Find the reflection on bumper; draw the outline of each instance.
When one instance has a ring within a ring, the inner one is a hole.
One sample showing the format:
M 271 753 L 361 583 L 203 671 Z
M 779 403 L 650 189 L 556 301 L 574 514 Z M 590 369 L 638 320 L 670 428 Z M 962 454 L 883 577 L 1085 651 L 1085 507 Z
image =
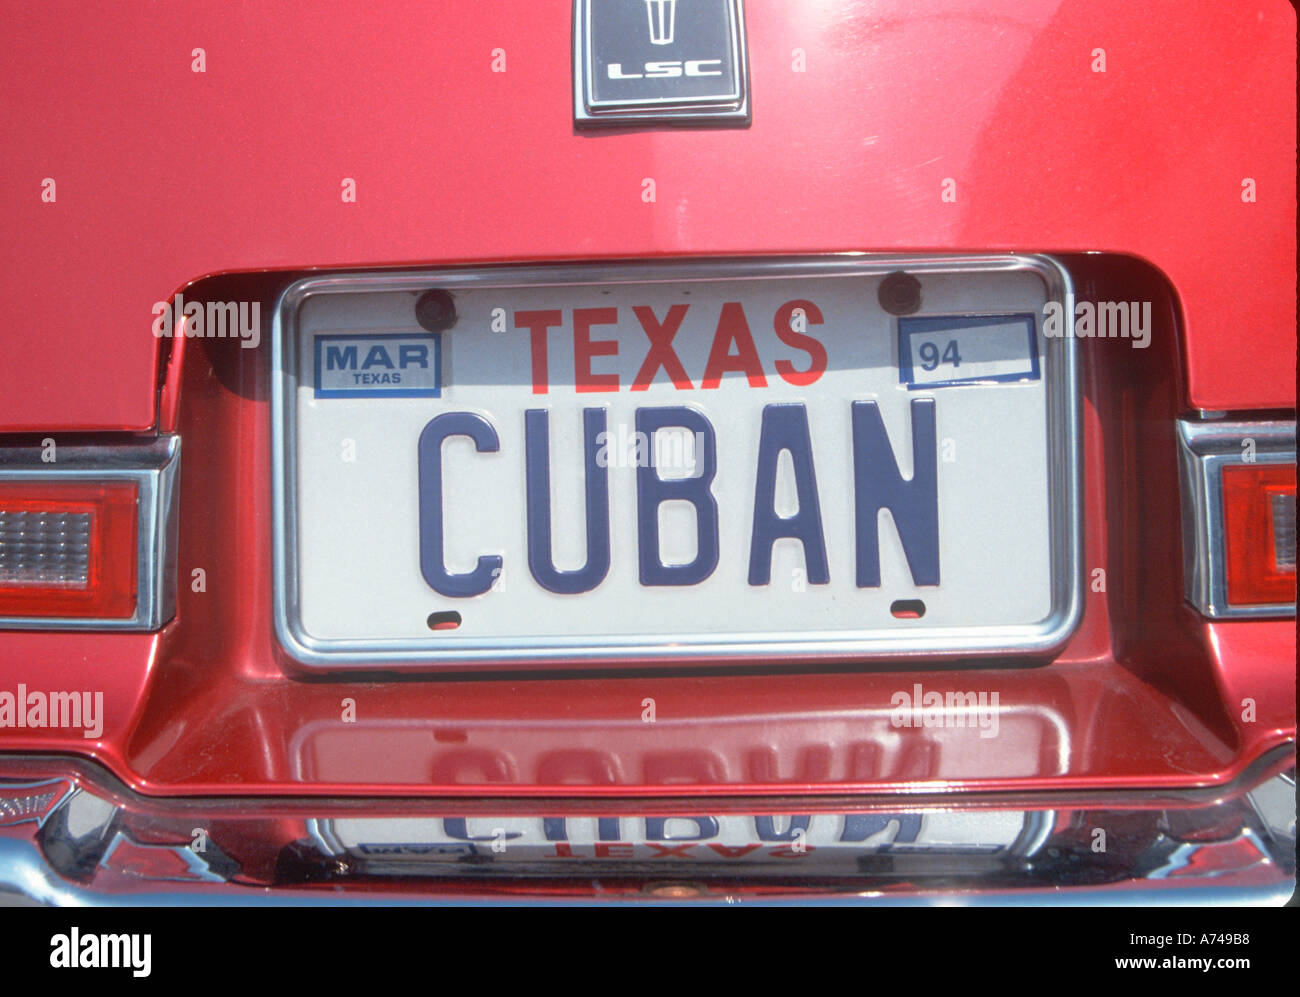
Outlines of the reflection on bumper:
M 1294 748 L 1289 746 L 1254 765 L 1239 783 L 1210 792 L 1114 795 L 1113 799 L 846 797 L 801 803 L 774 798 L 746 802 L 697 800 L 619 801 L 398 800 L 153 798 L 134 794 L 96 766 L 67 759 L 9 757 L 0 762 L 0 902 L 70 905 L 584 901 L 841 902 L 977 904 L 1283 903 L 1295 888 Z

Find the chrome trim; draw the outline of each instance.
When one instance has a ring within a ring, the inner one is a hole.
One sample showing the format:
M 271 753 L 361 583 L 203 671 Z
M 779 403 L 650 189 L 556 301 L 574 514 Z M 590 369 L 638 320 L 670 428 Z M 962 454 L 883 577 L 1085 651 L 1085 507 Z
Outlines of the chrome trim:
M 564 637 L 517 638 L 506 648 L 490 637 L 351 641 L 323 640 L 308 635 L 299 624 L 296 542 L 296 417 L 293 399 L 296 353 L 285 345 L 295 338 L 297 310 L 310 295 L 368 291 L 423 290 L 432 285 L 451 289 L 532 285 L 563 286 L 617 283 L 878 275 L 901 269 L 918 274 L 1025 271 L 1036 273 L 1045 283 L 1048 301 L 1072 302 L 1073 289 L 1068 271 L 1052 257 L 1031 255 L 960 256 L 898 256 L 855 254 L 751 260 L 733 259 L 477 267 L 397 273 L 350 273 L 304 278 L 287 287 L 276 303 L 272 329 L 272 431 L 275 625 L 278 641 L 293 659 L 310 669 L 331 670 L 360 666 L 434 670 L 477 664 L 512 666 L 619 664 L 668 664 L 705 659 L 727 664 L 771 656 L 839 660 L 890 655 L 897 661 L 908 656 L 1046 654 L 1060 647 L 1075 629 L 1081 616 L 1082 561 L 1080 423 L 1074 336 L 1047 338 L 1045 372 L 1050 440 L 1052 609 L 1044 620 L 1027 625 L 916 630 L 899 637 L 815 637 L 806 632 L 682 635 L 676 638 L 637 636 L 590 638 L 580 642 Z
M 660 124 L 690 124 L 747 125 L 750 120 L 750 94 L 743 0 L 725 0 L 730 8 L 736 69 L 732 93 L 711 98 L 653 98 L 619 101 L 597 101 L 594 96 L 593 80 L 595 68 L 590 39 L 590 0 L 575 0 L 573 27 L 574 119 L 578 127 Z
M 1185 593 L 1188 602 L 1210 619 L 1280 617 L 1295 616 L 1295 603 L 1245 606 L 1230 606 L 1227 601 L 1221 471 L 1225 465 L 1243 463 L 1243 444 L 1247 438 L 1255 440 L 1255 463 L 1296 463 L 1296 421 L 1197 421 L 1184 418 L 1177 423 Z
M 1279 847 L 1288 848 L 1294 853 L 1296 845 L 1296 794 L 1295 769 L 1257 786 L 1246 797 L 1260 821 L 1264 831 Z
M 42 463 L 38 446 L 0 447 L 0 481 L 50 480 L 62 482 L 82 480 L 105 481 L 124 479 L 138 484 L 137 555 L 137 597 L 135 614 L 127 619 L 0 616 L 0 629 L 81 630 L 158 630 L 175 615 L 180 436 L 171 435 L 140 443 L 58 446 L 56 463 Z
M 134 792 L 90 760 L 49 756 L 0 756 L 0 802 L 44 794 L 33 818 L 0 823 L 0 905 L 15 902 L 52 905 L 200 904 L 226 906 L 506 903 L 655 903 L 654 886 L 687 880 L 698 889 L 686 903 L 800 903 L 903 905 L 1275 905 L 1285 904 L 1295 887 L 1294 783 L 1282 767 L 1294 764 L 1294 743 L 1282 743 L 1259 757 L 1229 783 L 1187 790 L 1122 790 L 1076 797 L 1060 790 L 1026 794 L 943 793 L 922 803 L 907 793 L 809 800 L 778 796 L 747 801 L 746 811 L 720 799 L 615 800 L 147 797 Z M 763 815 L 875 813 L 895 817 L 1018 811 L 1025 830 L 1007 847 L 864 845 L 855 864 L 772 868 L 685 859 L 676 864 L 620 855 L 537 864 L 528 856 L 498 858 L 483 844 L 465 861 L 392 863 L 356 857 L 327 832 L 335 818 L 353 818 L 379 829 L 394 828 L 477 815 L 535 822 L 542 816 L 630 816 L 666 812 L 686 815 Z M 121 844 L 130 844 L 129 868 L 113 858 Z M 1096 849 L 1096 829 L 1110 831 L 1106 849 Z M 1271 818 L 1261 818 L 1259 800 L 1270 797 Z M 195 829 L 202 829 L 204 846 L 195 849 Z M 533 891 L 525 884 L 540 876 L 543 884 Z

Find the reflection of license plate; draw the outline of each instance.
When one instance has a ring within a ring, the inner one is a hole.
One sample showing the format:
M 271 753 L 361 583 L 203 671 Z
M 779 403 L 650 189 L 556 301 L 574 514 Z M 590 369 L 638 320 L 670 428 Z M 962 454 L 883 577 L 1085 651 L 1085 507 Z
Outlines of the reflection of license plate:
M 513 875 L 572 875 L 689 873 L 693 875 L 763 874 L 811 876 L 876 872 L 970 873 L 977 868 L 1006 868 L 1008 860 L 1032 856 L 1051 830 L 1052 815 L 1047 812 L 1009 811 L 824 814 L 783 816 L 595 817 L 337 818 L 309 822 L 310 834 L 326 854 L 349 858 L 355 872 L 364 875 L 480 875 L 505 868 Z
M 1068 635 L 1077 614 L 1075 398 L 1071 340 L 1042 336 L 1044 304 L 1066 299 L 1066 275 L 1041 258 L 837 260 L 504 269 L 303 280 L 285 293 L 275 329 L 277 617 L 281 639 L 304 664 L 426 667 L 481 662 L 798 657 L 1045 650 Z M 920 310 L 899 318 L 881 307 L 882 277 L 903 268 L 921 281 Z M 422 329 L 414 307 L 431 288 L 449 292 L 455 324 Z

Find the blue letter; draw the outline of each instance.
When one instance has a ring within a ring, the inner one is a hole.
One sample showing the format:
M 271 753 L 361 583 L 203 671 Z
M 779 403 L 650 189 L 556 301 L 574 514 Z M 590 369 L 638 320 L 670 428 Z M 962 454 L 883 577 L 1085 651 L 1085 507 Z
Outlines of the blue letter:
M 881 585 L 879 554 L 878 519 L 881 508 L 889 508 L 897 529 L 915 585 L 938 585 L 940 581 L 939 557 L 935 403 L 933 399 L 914 399 L 911 403 L 913 458 L 913 474 L 910 482 L 902 479 L 876 402 L 854 402 L 851 408 L 853 429 L 857 587 L 877 587 Z
M 326 370 L 345 369 L 355 369 L 357 365 L 357 349 L 354 345 L 345 348 L 329 345 L 326 349 Z
M 444 818 L 444 829 L 447 836 L 461 841 L 476 842 L 488 842 L 497 840 L 498 835 L 494 834 L 482 835 L 469 835 L 467 827 L 467 820 L 463 818 L 449 818 Z M 506 832 L 502 829 L 502 839 L 516 839 L 523 836 L 523 832 Z
M 716 473 L 715 433 L 711 424 L 701 413 L 683 406 L 636 409 L 636 431 L 647 441 L 645 459 L 637 468 L 639 575 L 641 585 L 692 585 L 707 579 L 716 568 L 719 556 L 717 504 L 710 487 Z M 695 559 L 687 564 L 667 566 L 660 560 L 659 523 L 659 505 L 668 500 L 683 500 L 691 503 L 696 509 L 697 551 Z M 654 432 L 667 427 L 680 427 L 692 432 L 697 443 L 695 458 L 699 473 L 689 478 L 662 479 L 653 466 Z
M 765 585 L 770 583 L 772 546 L 778 538 L 795 538 L 803 544 L 808 581 L 814 584 L 826 584 L 829 580 L 825 545 L 806 410 L 803 404 L 768 404 L 763 410 L 757 469 L 750 563 L 748 581 L 750 585 Z M 789 518 L 779 517 L 775 510 L 775 489 L 779 455 L 782 450 L 788 451 L 792 457 L 798 505 L 797 513 Z
M 552 555 L 549 459 L 549 418 L 546 410 L 530 409 L 525 414 L 526 454 L 526 488 L 529 568 L 535 580 L 545 588 L 558 594 L 576 594 L 594 589 L 604 579 L 610 565 L 608 491 L 608 472 L 598 464 L 599 435 L 605 433 L 606 419 L 604 408 L 586 408 L 584 412 L 585 445 L 586 541 L 587 561 L 581 569 L 563 572 L 555 568 Z
M 424 345 L 410 344 L 402 344 L 399 348 L 399 365 L 404 369 L 412 364 L 417 364 L 421 368 L 428 368 L 428 347 Z
M 714 837 L 719 833 L 719 826 L 715 818 L 707 816 L 692 816 L 680 818 L 645 817 L 646 835 L 646 841 L 699 841 Z M 670 838 L 665 836 L 667 821 L 672 819 L 694 822 L 698 831 L 696 835 L 690 837 L 679 835 L 675 835 Z
M 543 826 L 545 838 L 549 841 L 568 841 L 567 821 L 566 817 L 543 817 Z M 619 817 L 598 817 L 597 822 L 597 837 L 599 841 L 618 841 L 620 838 Z
M 466 412 L 450 412 L 435 417 L 424 428 L 418 442 L 418 472 L 420 507 L 420 549 L 421 571 L 429 586 L 446 597 L 471 597 L 488 591 L 502 564 L 502 558 L 497 555 L 479 557 L 474 571 L 451 575 L 445 568 L 443 527 L 442 444 L 449 437 L 463 435 L 472 439 L 478 452 L 496 452 L 499 448 L 498 437 L 491 423 L 480 415 Z
M 801 832 L 805 839 L 812 819 L 810 815 L 791 816 L 790 826 L 782 833 L 775 830 L 775 817 L 760 815 L 754 817 L 756 832 L 761 841 L 767 842 L 778 841 L 797 841 Z
M 893 843 L 914 843 L 921 828 L 921 818 L 919 814 L 910 813 L 900 814 L 846 814 L 844 827 L 839 839 L 842 842 L 860 842 L 887 829 L 893 821 L 898 821 L 899 829 L 895 837 L 884 848 Z

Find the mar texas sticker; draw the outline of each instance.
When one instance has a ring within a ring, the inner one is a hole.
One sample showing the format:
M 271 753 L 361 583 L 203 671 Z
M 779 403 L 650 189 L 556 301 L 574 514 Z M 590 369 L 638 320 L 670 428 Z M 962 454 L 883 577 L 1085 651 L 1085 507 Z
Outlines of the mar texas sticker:
M 441 340 L 439 334 L 420 331 L 404 332 L 316 334 L 314 338 L 314 385 L 316 398 L 368 397 L 439 397 L 441 393 Z

